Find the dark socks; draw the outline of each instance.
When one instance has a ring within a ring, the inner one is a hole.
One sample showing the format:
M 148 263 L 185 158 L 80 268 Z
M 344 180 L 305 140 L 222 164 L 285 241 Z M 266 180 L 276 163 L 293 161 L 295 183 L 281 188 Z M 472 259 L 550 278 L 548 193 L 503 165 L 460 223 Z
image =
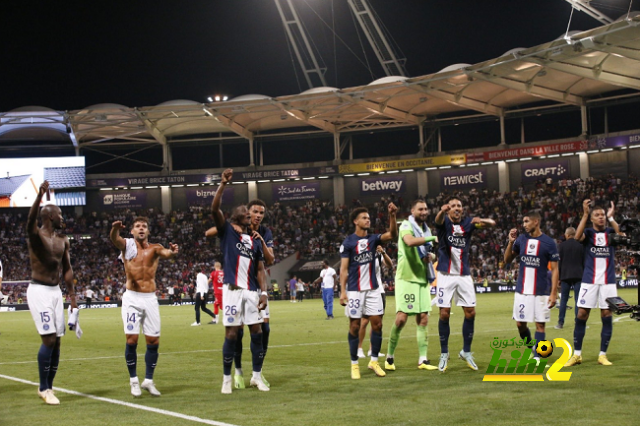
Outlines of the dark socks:
M 348 333 L 348 340 L 350 351 L 351 361 L 355 362 L 358 361 L 358 347 L 359 339 L 357 335 L 355 335 L 355 336 L 350 333 Z M 372 351 L 373 353 L 373 348 Z
M 262 333 L 250 334 L 251 340 L 250 346 L 252 354 L 252 366 L 254 372 L 261 372 L 264 358 L 264 353 L 262 337 Z
M 236 340 L 232 340 L 227 338 L 225 338 L 222 351 L 223 357 L 223 373 L 226 377 L 231 375 L 231 370 L 234 359 L 234 355 L 236 346 Z
M 58 368 L 60 356 L 60 351 L 58 348 L 57 350 L 53 350 L 52 353 L 49 372 L 48 377 L 48 388 L 51 389 L 53 388 L 53 382 Z
M 136 373 L 137 365 L 137 344 L 129 345 L 131 344 L 126 344 L 125 354 L 125 358 L 130 377 L 133 378 L 137 376 L 137 371 Z
M 237 338 L 235 342 L 235 350 L 234 348 L 233 358 L 235 362 L 235 368 L 240 369 L 242 368 L 242 360 L 243 344 L 242 339 L 243 341 L 244 328 L 240 328 L 237 332 Z
M 40 391 L 43 391 L 49 389 L 48 379 L 50 371 L 51 361 L 52 356 L 53 352 L 53 348 L 48 347 L 42 344 L 39 350 L 37 358 L 38 362 L 40 382 Z
M 519 329 L 519 333 L 520 337 L 524 340 L 525 345 L 531 348 L 532 348 L 531 342 L 531 338 L 532 339 L 530 330 L 528 327 L 524 330 Z
M 374 357 L 378 357 L 378 355 L 380 351 L 382 343 L 382 335 L 381 331 L 373 331 L 372 329 L 370 338 L 371 356 Z
M 147 350 L 145 356 L 146 369 L 145 378 L 146 379 L 152 380 L 153 378 L 154 371 L 156 367 L 158 358 L 159 357 L 158 350 L 159 345 L 147 345 Z
M 267 351 L 268 347 L 270 331 L 270 325 L 268 322 L 264 322 L 263 324 L 262 322 L 262 339 L 264 356 L 266 356 Z
M 546 340 L 546 333 L 544 332 L 540 332 L 536 331 L 535 334 L 536 345 L 541 341 Z M 536 353 L 534 353 L 534 356 L 538 357 L 539 355 Z
M 462 330 L 463 338 L 463 352 L 471 352 L 471 344 L 473 339 L 474 331 L 474 325 L 475 317 L 470 318 L 465 318 L 463 322 Z
M 611 316 L 607 317 L 602 317 L 602 325 L 603 323 L 601 334 L 601 343 L 600 352 L 606 352 L 612 335 L 612 317 Z
M 586 330 L 586 321 L 576 318 L 575 322 L 574 335 L 574 350 L 582 350 L 582 345 Z
M 449 353 L 448 347 L 448 343 L 450 334 L 450 328 L 449 321 L 443 321 L 441 318 L 438 323 L 438 327 L 441 349 L 441 353 Z

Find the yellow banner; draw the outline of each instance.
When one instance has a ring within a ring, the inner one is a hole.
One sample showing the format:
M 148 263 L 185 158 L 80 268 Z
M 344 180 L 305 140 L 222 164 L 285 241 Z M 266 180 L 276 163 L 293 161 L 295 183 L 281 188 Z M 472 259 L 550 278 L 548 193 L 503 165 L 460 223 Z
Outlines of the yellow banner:
M 455 165 L 464 164 L 466 161 L 466 154 L 461 154 L 457 155 L 451 155 L 398 160 L 382 161 L 366 163 L 349 164 L 339 165 L 339 174 L 353 173 L 378 172 L 401 169 L 423 168 L 436 166 Z

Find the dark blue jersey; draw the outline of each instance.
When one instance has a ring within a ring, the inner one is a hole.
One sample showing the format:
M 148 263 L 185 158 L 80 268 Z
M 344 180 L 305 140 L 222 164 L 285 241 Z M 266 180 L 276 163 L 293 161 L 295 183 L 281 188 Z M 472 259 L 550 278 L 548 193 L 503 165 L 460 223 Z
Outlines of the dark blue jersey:
M 471 223 L 472 219 L 468 217 L 462 218 L 459 223 L 453 223 L 450 219 L 448 215 L 445 215 L 443 225 L 436 224 L 439 248 L 438 249 L 438 261 L 437 270 L 441 272 L 449 274 L 466 276 L 470 275 L 469 251 L 472 231 L 475 229 L 475 225 Z
M 264 240 L 267 247 L 269 248 L 273 248 L 273 238 L 272 231 L 267 227 L 263 225 L 260 225 L 258 229 L 258 233 L 261 235 Z
M 557 262 L 559 259 L 558 251 L 554 240 L 547 235 L 543 234 L 538 237 L 534 238 L 526 234 L 520 234 L 516 240 L 512 248 L 513 253 L 520 256 L 519 263 L 519 270 L 516 288 L 516 292 L 527 295 L 549 295 L 551 288 L 551 282 L 548 276 L 548 266 L 549 262 Z
M 375 268 L 375 258 L 377 245 L 381 245 L 381 234 L 376 234 L 365 237 L 359 237 L 354 233 L 347 237 L 340 248 L 341 258 L 349 258 L 349 264 L 347 286 L 347 291 L 361 291 L 370 290 L 378 288 L 379 284 L 376 277 Z
M 240 234 L 236 232 L 232 225 L 227 221 L 222 229 L 218 230 L 221 243 L 221 248 L 224 258 L 224 283 L 255 291 L 259 289 L 257 278 L 258 262 L 264 261 L 261 242 L 255 240 L 246 234 Z
M 608 227 L 603 231 L 597 231 L 593 228 L 588 228 L 584 230 L 584 237 L 583 244 L 585 245 L 584 256 L 584 268 L 582 282 L 596 284 L 616 284 L 614 262 L 615 248 L 610 246 L 610 234 L 615 234 L 615 229 Z

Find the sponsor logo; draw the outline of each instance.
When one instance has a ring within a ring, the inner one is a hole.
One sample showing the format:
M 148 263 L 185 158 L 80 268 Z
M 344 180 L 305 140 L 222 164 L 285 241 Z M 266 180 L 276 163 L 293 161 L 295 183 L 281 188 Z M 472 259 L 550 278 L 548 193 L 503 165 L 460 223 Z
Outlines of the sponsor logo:
M 361 182 L 361 188 L 362 192 L 386 191 L 393 192 L 400 192 L 403 184 L 403 180 L 376 180 L 374 181 L 370 180 L 366 181 L 366 180 Z
M 479 173 L 462 175 L 445 176 L 443 179 L 444 186 L 456 186 L 469 185 L 480 184 L 484 183 L 483 176 L 484 178 L 484 172 L 477 172 Z
M 109 194 L 103 197 L 103 204 L 106 205 L 111 205 L 113 202 L 113 195 Z
M 568 171 L 565 167 L 560 164 L 556 166 L 546 167 L 526 169 L 523 174 L 527 177 L 545 177 L 549 176 L 550 177 L 556 176 L 556 177 L 564 175 Z
M 533 339 L 526 343 L 525 339 L 516 340 L 516 338 L 500 340 L 497 336 L 490 344 L 493 354 L 482 381 L 524 381 L 528 382 L 535 381 L 544 381 L 545 374 L 548 381 L 569 381 L 573 373 L 560 371 L 573 354 L 573 350 L 570 344 L 565 339 L 557 338 L 553 340 L 554 345 L 549 341 L 543 341 L 537 342 Z M 549 357 L 554 351 L 554 347 L 563 351 L 561 356 L 550 366 L 544 375 Z M 528 346 L 534 346 L 537 356 L 542 357 L 539 361 L 531 358 L 532 351 Z M 501 358 L 504 349 L 510 358 Z

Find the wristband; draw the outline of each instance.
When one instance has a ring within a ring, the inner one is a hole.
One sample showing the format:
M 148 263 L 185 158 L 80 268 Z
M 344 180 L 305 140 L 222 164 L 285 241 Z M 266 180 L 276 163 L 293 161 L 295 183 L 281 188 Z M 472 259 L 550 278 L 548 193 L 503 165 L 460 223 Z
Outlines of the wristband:
M 263 295 L 268 296 L 268 293 L 266 291 L 262 291 L 260 295 L 262 296 Z
M 614 222 L 614 218 L 613 217 L 609 217 L 607 218 L 610 223 L 613 222 Z

